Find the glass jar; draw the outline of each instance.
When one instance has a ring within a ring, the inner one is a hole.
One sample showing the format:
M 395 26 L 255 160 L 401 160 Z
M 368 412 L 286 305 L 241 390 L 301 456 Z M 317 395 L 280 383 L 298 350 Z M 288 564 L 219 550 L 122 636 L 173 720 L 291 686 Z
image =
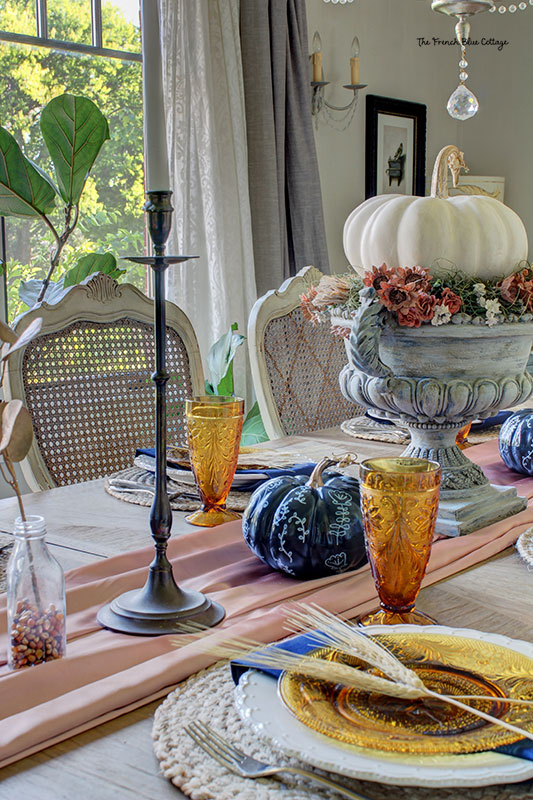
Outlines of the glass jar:
M 44 517 L 30 516 L 24 521 L 20 517 L 16 519 L 14 530 L 15 543 L 7 568 L 8 634 L 8 661 L 10 669 L 17 669 L 60 658 L 65 654 L 66 642 L 65 615 L 66 611 L 64 574 L 61 566 L 49 551 L 45 541 L 46 531 Z

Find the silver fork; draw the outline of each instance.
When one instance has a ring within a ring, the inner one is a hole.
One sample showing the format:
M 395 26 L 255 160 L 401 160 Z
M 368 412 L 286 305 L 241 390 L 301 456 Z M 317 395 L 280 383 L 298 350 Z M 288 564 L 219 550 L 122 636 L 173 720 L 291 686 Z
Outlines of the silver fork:
M 273 766 L 247 755 L 242 751 L 234 746 L 203 722 L 195 721 L 185 727 L 186 733 L 209 755 L 232 772 L 244 778 L 258 778 L 274 776 L 282 772 L 287 772 L 304 776 L 335 791 L 341 795 L 352 800 L 371 800 L 369 798 L 345 788 L 327 778 L 303 769 L 287 766 Z

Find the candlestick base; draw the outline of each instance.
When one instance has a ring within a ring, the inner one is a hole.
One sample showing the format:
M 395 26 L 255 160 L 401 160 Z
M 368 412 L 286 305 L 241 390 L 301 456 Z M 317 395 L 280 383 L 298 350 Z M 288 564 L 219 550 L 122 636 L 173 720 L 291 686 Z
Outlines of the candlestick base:
M 184 623 L 192 623 L 196 626 L 208 628 L 218 624 L 226 615 L 223 607 L 199 592 L 182 590 L 175 583 L 171 573 L 167 574 L 163 580 L 155 578 L 151 571 L 146 584 L 142 589 L 129 591 L 119 596 L 98 611 L 97 620 L 101 625 L 114 631 L 128 634 L 148 636 L 187 632 L 187 628 L 183 629 Z

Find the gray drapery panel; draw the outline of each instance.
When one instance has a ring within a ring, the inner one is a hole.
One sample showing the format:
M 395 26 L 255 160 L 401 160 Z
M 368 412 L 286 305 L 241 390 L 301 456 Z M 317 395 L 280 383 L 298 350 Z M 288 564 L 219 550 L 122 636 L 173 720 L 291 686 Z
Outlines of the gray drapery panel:
M 309 71 L 305 0 L 241 0 L 240 15 L 248 152 L 250 199 L 257 289 L 259 297 L 309 263 L 324 271 L 329 272 L 319 175 L 310 109 Z

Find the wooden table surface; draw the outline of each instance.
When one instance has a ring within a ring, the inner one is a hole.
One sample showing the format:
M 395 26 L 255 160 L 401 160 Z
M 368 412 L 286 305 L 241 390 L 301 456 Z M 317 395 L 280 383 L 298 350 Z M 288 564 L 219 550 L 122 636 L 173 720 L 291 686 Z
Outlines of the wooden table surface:
M 152 800 L 174 800 L 185 796 L 160 775 L 158 762 L 153 753 L 151 734 L 152 718 L 157 701 L 22 760 L 0 771 L 0 800 L 31 798 L 38 800 L 69 800 L 90 798 L 96 800 L 126 800 L 131 797 Z M 129 550 L 133 550 L 151 543 L 148 521 L 149 510 L 114 499 L 104 492 L 103 479 L 26 496 L 27 513 L 44 515 L 51 549 L 66 570 Z M 513 548 L 485 562 L 421 591 L 418 606 L 443 624 L 461 625 L 533 641 L 533 576 Z M 316 433 L 305 438 L 291 437 L 268 445 L 303 453 L 312 458 L 348 450 L 364 458 L 370 455 L 399 453 L 403 448 L 392 445 L 353 439 L 336 430 Z M 18 515 L 15 499 L 0 500 L 0 532 L 11 533 L 13 518 Z M 191 528 L 184 520 L 185 513 L 174 512 L 173 535 L 190 532 Z

